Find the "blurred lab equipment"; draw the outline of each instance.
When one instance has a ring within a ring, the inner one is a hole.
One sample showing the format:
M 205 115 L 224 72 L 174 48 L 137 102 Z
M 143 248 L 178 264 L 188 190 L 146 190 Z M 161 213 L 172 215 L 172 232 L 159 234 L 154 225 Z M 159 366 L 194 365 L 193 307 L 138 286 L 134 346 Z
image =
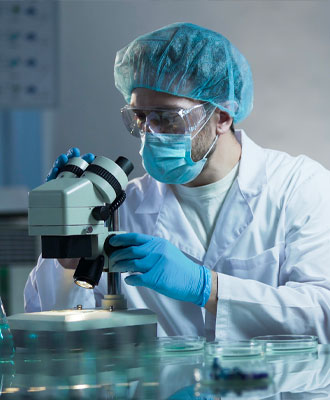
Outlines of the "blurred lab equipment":
M 79 157 L 73 157 L 60 171 L 56 179 L 46 182 L 29 193 L 29 235 L 41 235 L 42 257 L 65 259 L 79 258 L 80 260 L 73 277 L 76 284 L 87 289 L 92 289 L 98 284 L 103 271 L 108 273 L 108 294 L 104 296 L 101 309 L 84 309 L 78 303 L 76 309 L 47 311 L 36 313 L 14 315 L 9 318 L 16 345 L 20 347 L 31 346 L 31 341 L 44 348 L 100 346 L 104 348 L 122 343 L 146 340 L 156 335 L 156 315 L 148 310 L 127 310 L 126 300 L 120 292 L 120 273 L 111 271 L 109 256 L 113 250 L 109 243 L 109 238 L 118 232 L 118 209 L 125 199 L 125 189 L 128 182 L 128 175 L 133 169 L 132 163 L 124 157 L 119 157 L 115 162 L 105 157 L 96 157 L 91 164 Z M 100 332 L 109 334 L 101 337 Z
M 59 6 L 57 1 L 29 0 L 21 1 L 1 0 L 0 5 L 1 45 L 0 80 L 0 106 L 5 109 L 31 107 L 37 108 L 53 106 L 57 100 L 57 72 L 58 66 L 57 59 L 58 45 L 57 47 Z
M 4 308 L 2 301 L 0 296 L 0 363 L 4 362 L 9 360 L 14 356 L 15 350 L 13 339 L 13 337 L 9 326 Z
M 40 240 L 36 237 L 28 236 L 28 189 L 24 186 L 14 186 L 0 187 L 0 292 L 7 316 L 24 311 L 23 297 L 22 295 L 27 277 L 31 269 L 35 264 L 36 259 L 40 253 Z

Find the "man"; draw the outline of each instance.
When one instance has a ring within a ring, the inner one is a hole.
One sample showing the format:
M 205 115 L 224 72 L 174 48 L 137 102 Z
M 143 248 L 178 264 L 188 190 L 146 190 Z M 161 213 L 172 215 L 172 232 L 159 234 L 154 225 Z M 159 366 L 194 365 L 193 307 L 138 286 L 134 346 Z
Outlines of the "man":
M 233 124 L 246 118 L 252 109 L 253 89 L 251 73 L 247 61 L 229 41 L 219 34 L 192 24 L 178 23 L 140 37 L 118 52 L 115 64 L 115 82 L 129 104 L 122 109 L 123 121 L 130 132 L 141 139 L 141 156 L 147 175 L 130 182 L 127 188 L 127 199 L 120 211 L 120 228 L 130 233 L 115 236 L 111 240 L 112 246 L 125 246 L 110 257 L 115 270 L 124 273 L 123 293 L 127 296 L 129 307 L 148 308 L 157 313 L 159 324 L 158 335 L 204 335 L 209 339 L 244 339 L 267 334 L 316 334 L 323 343 L 330 338 L 330 281 L 328 271 L 330 260 L 330 173 L 320 165 L 304 156 L 294 158 L 284 153 L 261 148 L 250 140 L 242 130 L 234 131 Z M 33 311 L 75 306 L 78 302 L 86 307 L 98 305 L 107 285 L 104 276 L 94 292 L 79 288 L 72 283 L 72 272 L 55 260 L 39 259 L 38 266 L 31 273 L 25 289 L 26 311 Z M 52 179 L 71 156 L 79 154 L 78 149 L 72 149 L 69 153 L 58 158 L 50 175 Z

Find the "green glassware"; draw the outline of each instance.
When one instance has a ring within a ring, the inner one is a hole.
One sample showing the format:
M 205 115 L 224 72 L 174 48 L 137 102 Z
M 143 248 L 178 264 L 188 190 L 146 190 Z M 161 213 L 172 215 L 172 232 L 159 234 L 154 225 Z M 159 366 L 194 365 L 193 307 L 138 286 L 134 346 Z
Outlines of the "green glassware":
M 9 327 L 6 315 L 1 298 L 0 299 L 0 362 L 2 362 L 10 360 L 14 356 L 15 352 L 15 348 L 12 334 Z

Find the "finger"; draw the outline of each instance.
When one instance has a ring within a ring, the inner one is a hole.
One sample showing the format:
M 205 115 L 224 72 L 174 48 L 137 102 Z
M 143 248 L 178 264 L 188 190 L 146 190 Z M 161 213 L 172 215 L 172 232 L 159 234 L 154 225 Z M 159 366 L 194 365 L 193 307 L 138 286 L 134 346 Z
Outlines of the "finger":
M 46 178 L 46 182 L 47 182 L 56 178 L 58 174 L 59 169 L 57 168 L 52 168 L 49 172 Z
M 72 148 L 68 150 L 67 154 L 62 154 L 58 157 L 57 158 L 53 164 L 52 168 L 49 172 L 46 178 L 47 182 L 56 178 L 60 169 L 65 165 L 66 165 L 70 157 L 71 158 L 77 156 L 79 156 L 80 152 L 78 148 Z
M 61 154 L 55 161 L 53 165 L 53 168 L 57 168 L 59 169 L 65 165 L 68 161 L 68 156 L 65 154 Z
M 118 234 L 114 236 L 111 237 L 109 243 L 113 246 L 121 246 L 125 247 L 132 246 L 138 246 L 144 244 L 153 239 L 153 236 L 137 233 L 127 233 L 123 234 Z
M 139 272 L 144 273 L 149 271 L 149 269 L 146 265 L 143 260 L 123 260 L 125 261 L 120 261 L 115 263 L 111 268 L 111 272 L 123 272 L 121 273 L 128 272 Z
M 125 278 L 126 285 L 127 284 L 133 286 L 145 286 L 143 280 L 143 275 L 137 274 L 135 275 L 131 275 Z
M 80 152 L 79 148 L 75 147 L 70 148 L 67 152 L 67 157 L 69 158 L 78 157 L 80 156 Z
M 86 162 L 91 163 L 94 161 L 95 157 L 95 155 L 91 153 L 87 153 L 83 155 L 82 158 L 82 160 L 83 158 Z
M 123 248 L 119 250 L 114 251 L 110 256 L 110 262 L 113 264 L 117 262 L 125 260 L 140 259 L 145 257 L 149 252 L 145 247 L 141 245 L 142 246 L 131 246 Z
M 68 159 L 67 155 L 63 154 L 62 154 L 54 161 L 53 165 L 46 178 L 46 182 L 47 182 L 56 178 L 61 167 L 65 165 L 68 161 Z

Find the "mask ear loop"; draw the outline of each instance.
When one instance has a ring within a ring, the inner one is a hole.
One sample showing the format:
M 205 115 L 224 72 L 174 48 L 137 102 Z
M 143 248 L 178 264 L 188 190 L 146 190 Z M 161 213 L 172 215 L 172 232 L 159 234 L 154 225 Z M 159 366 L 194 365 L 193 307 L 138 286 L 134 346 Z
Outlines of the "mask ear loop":
M 217 107 L 214 106 L 214 107 L 210 113 L 210 114 L 206 119 L 202 125 L 196 133 L 191 137 L 191 141 L 198 135 L 209 121 L 212 116 L 214 113 Z M 206 153 L 200 161 L 206 159 L 208 155 L 211 151 L 215 145 L 218 139 L 218 135 L 217 134 L 212 144 Z M 191 158 L 191 145 L 190 147 L 190 160 Z
M 209 149 L 206 153 L 202 159 L 206 159 L 208 155 L 215 145 L 219 137 L 217 134 L 212 144 Z

